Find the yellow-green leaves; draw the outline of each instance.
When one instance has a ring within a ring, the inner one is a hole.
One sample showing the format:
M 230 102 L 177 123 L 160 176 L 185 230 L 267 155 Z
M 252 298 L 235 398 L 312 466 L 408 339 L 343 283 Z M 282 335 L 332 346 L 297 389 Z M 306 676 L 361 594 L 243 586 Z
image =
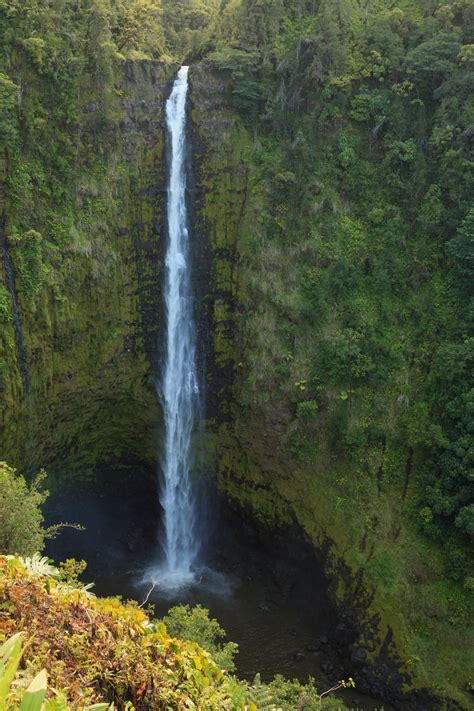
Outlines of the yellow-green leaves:
M 3 644 L 0 648 L 0 711 L 5 711 L 7 699 L 11 684 L 14 678 L 21 658 L 22 650 L 22 637 L 21 633 L 17 633 Z

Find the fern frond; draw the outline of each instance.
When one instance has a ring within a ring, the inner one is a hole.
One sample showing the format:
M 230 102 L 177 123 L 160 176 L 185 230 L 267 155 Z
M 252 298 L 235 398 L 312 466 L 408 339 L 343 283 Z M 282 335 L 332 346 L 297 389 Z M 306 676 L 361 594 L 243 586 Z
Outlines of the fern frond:
M 41 576 L 56 578 L 59 574 L 59 570 L 51 564 L 50 560 L 46 556 L 42 556 L 36 552 L 33 556 L 29 557 L 20 558 L 21 562 L 30 573 Z

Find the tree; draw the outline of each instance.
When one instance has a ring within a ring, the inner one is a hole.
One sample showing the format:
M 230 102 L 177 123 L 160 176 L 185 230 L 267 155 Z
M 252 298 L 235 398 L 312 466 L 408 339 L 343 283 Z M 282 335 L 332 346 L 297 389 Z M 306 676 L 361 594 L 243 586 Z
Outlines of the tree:
M 461 45 L 456 34 L 443 32 L 418 45 L 408 53 L 405 63 L 405 68 L 411 80 L 434 91 L 437 87 L 453 73 L 456 68 L 456 62 L 461 49 Z
M 17 118 L 16 114 L 18 91 L 18 87 L 4 73 L 0 72 L 0 145 L 7 146 L 15 141 L 17 137 Z
M 13 554 L 29 556 L 44 548 L 44 540 L 47 532 L 43 527 L 43 515 L 40 507 L 48 497 L 48 491 L 41 491 L 41 485 L 45 477 L 45 473 L 41 471 L 30 486 L 24 478 L 4 462 L 0 462 L 0 551 L 4 554 Z
M 97 93 L 104 112 L 107 108 L 113 74 L 112 69 L 112 56 L 114 48 L 112 41 L 110 22 L 110 13 L 107 6 L 103 0 L 94 0 L 93 4 L 89 13 L 89 18 L 87 35 L 88 45 L 88 54 L 91 65 L 91 72 L 95 82 Z
M 283 4 L 281 0 L 243 0 L 243 10 L 242 39 L 249 47 L 254 48 L 265 49 L 274 43 L 283 14 Z
M 152 57 L 160 57 L 164 51 L 164 38 L 162 24 L 162 8 L 160 0 L 133 0 L 125 2 L 119 1 L 117 8 L 117 21 L 113 31 L 113 37 L 119 52 L 130 51 L 137 51 L 147 54 Z
M 472 288 L 472 280 L 474 276 L 474 208 L 471 208 L 458 230 L 456 236 L 448 243 L 448 252 L 455 262 L 459 277 Z

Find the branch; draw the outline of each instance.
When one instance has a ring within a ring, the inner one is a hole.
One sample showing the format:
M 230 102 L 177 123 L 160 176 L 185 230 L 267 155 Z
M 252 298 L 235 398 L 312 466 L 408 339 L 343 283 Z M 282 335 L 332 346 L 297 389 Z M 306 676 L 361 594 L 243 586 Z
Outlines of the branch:
M 53 525 L 47 528 L 45 532 L 45 537 L 49 539 L 53 539 L 58 536 L 62 529 L 67 528 L 71 528 L 75 530 L 82 531 L 86 530 L 85 527 L 79 524 L 72 524 L 67 522 L 65 523 L 61 523 Z
M 148 601 L 151 595 L 157 584 L 158 583 L 154 582 L 149 590 L 145 599 L 138 607 L 138 608 L 142 608 Z

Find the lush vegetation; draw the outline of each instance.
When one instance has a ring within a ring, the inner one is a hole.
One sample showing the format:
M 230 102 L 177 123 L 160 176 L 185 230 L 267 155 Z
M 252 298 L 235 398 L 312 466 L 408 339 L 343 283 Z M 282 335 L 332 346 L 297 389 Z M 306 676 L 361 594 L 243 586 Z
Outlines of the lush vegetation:
M 225 638 L 225 632 L 221 627 L 216 619 L 209 619 L 209 613 L 206 609 L 199 605 L 193 608 L 188 605 L 182 605 L 171 608 L 163 620 L 170 634 L 178 639 L 195 641 L 210 653 L 220 667 L 228 671 L 235 671 L 234 658 L 238 651 L 238 646 L 232 642 L 223 643 L 221 639 Z
M 0 559 L 0 595 L 2 600 L 1 625 L 2 633 L 8 637 L 20 627 L 29 643 L 24 652 L 24 660 L 29 675 L 34 675 L 44 668 L 47 672 L 51 687 L 59 691 L 66 690 L 68 702 L 73 708 L 106 701 L 122 705 L 130 701 L 136 709 L 198 707 L 203 708 L 223 705 L 238 691 L 238 685 L 223 674 L 208 654 L 193 643 L 180 642 L 171 638 L 162 624 L 151 622 L 147 615 L 135 605 L 124 605 L 117 599 L 98 599 L 78 583 L 68 584 L 58 579 L 58 571 L 37 557 L 23 562 L 16 558 Z
M 292 260 L 291 281 L 280 281 L 278 292 L 263 281 L 261 302 L 271 301 L 279 315 L 279 343 L 269 343 L 274 367 L 254 385 L 264 397 L 287 362 L 288 382 L 296 381 L 295 418 L 289 443 L 299 458 L 311 457 L 323 415 L 336 452 L 355 460 L 382 459 L 390 440 L 401 441 L 407 453 L 401 465 L 415 470 L 420 506 L 420 525 L 427 534 L 460 549 L 474 537 L 472 461 L 472 255 L 474 236 L 472 139 L 474 67 L 474 8 L 465 0 L 449 4 L 406 2 L 397 7 L 385 2 L 322 2 L 241 2 L 228 5 L 231 47 L 218 42 L 211 59 L 232 76 L 237 106 L 252 105 L 262 129 L 256 149 L 257 180 L 267 193 L 259 230 L 266 253 Z
M 236 433 L 246 453 L 229 460 L 228 447 L 223 455 L 226 489 L 270 519 L 293 514 L 315 540 L 326 534 L 376 590 L 386 623 L 400 628 L 405 614 L 404 653 L 414 676 L 448 688 L 470 689 L 470 638 L 466 626 L 472 610 L 473 421 L 472 398 L 472 255 L 474 12 L 472 2 L 371 1 L 251 2 L 227 2 L 209 48 L 208 60 L 230 83 L 229 98 L 251 135 L 246 154 L 250 172 L 247 222 L 240 229 L 242 318 L 238 328 Z M 270 449 L 255 433 L 261 429 L 274 436 L 281 460 L 271 468 L 264 460 Z M 232 485 L 231 468 L 241 469 Z M 453 661 L 452 647 L 460 649 Z
M 40 474 L 33 483 L 29 485 L 23 476 L 19 475 L 16 471 L 0 461 L 0 550 L 5 554 L 30 555 L 43 549 L 45 537 L 47 533 L 43 526 L 43 517 L 40 506 L 45 501 L 47 494 L 40 488 L 44 475 Z
M 117 598 L 97 598 L 77 578 L 77 567 L 72 560 L 57 570 L 45 559 L 36 555 L 26 560 L 11 556 L 0 558 L 0 641 L 4 640 L 0 650 L 0 702 L 5 709 L 63 711 L 93 708 L 117 708 L 125 710 L 185 708 L 206 710 L 221 709 L 249 711 L 266 708 L 279 708 L 290 711 L 302 704 L 308 709 L 343 709 L 342 703 L 317 692 L 313 685 L 305 686 L 278 678 L 266 687 L 257 678 L 253 686 L 238 681 L 222 670 L 208 651 L 193 641 L 182 641 L 170 636 L 164 623 L 152 619 L 135 603 L 124 604 Z M 204 620 L 201 608 L 197 614 L 199 633 L 194 629 L 193 636 L 202 637 L 205 644 L 213 646 L 220 633 L 213 621 Z M 171 622 L 183 628 L 183 609 L 170 613 Z M 16 673 L 21 660 L 22 672 Z
M 420 506 L 420 526 L 431 536 L 461 549 L 474 536 L 472 463 L 472 255 L 474 232 L 472 155 L 474 10 L 471 2 L 446 4 L 410 2 L 398 7 L 382 2 L 368 2 L 358 10 L 350 3 L 320 3 L 316 12 L 304 13 L 304 3 L 280 15 L 281 30 L 276 37 L 272 23 L 266 25 L 269 38 L 256 36 L 248 42 L 249 52 L 259 48 L 263 73 L 269 51 L 278 68 L 272 75 L 261 106 L 274 126 L 269 145 L 262 144 L 260 159 L 270 182 L 274 211 L 261 216 L 266 240 L 296 242 L 304 254 L 298 265 L 299 312 L 311 331 L 298 375 L 307 377 L 304 398 L 297 398 L 295 436 L 303 439 L 300 455 L 304 457 L 306 439 L 313 440 L 319 410 L 331 410 L 333 436 L 356 460 L 364 452 L 383 453 L 390 435 L 404 442 L 408 460 L 414 451 Z M 395 395 L 381 402 L 381 393 L 398 378 Z M 251 19 L 260 4 L 250 4 L 246 14 L 252 27 L 258 27 L 257 18 Z M 332 390 L 342 403 L 331 408 Z M 298 213 L 298 229 L 289 227 Z
M 428 685 L 465 701 L 471 687 L 469 621 L 472 617 L 474 510 L 473 495 L 472 296 L 474 225 L 472 143 L 474 139 L 474 9 L 472 0 L 101 0 L 0 0 L 0 308 L 0 422 L 3 428 L 1 457 L 36 471 L 47 461 L 71 457 L 80 472 L 89 472 L 97 459 L 120 460 L 134 446 L 145 459 L 137 432 L 157 430 L 145 414 L 154 407 L 143 350 L 144 330 L 135 294 L 147 273 L 132 250 L 143 234 L 155 243 L 161 217 L 155 203 L 157 174 L 162 168 L 161 147 L 146 115 L 132 122 L 145 95 L 155 114 L 177 60 L 202 58 L 204 70 L 227 86 L 227 110 L 238 122 L 238 131 L 225 133 L 235 145 L 206 159 L 221 171 L 214 195 L 225 200 L 229 158 L 234 148 L 246 170 L 245 201 L 238 230 L 239 285 L 232 285 L 239 322 L 234 346 L 235 381 L 231 436 L 218 439 L 230 449 L 240 447 L 225 470 L 227 491 L 268 520 L 297 520 L 315 542 L 330 538 L 337 555 L 359 572 L 374 595 L 369 611 L 395 630 L 400 651 L 416 685 Z M 149 686 L 169 658 L 172 672 L 163 692 L 196 701 L 202 673 L 158 627 L 149 650 L 147 635 L 113 627 L 116 649 L 124 637 L 128 668 L 118 665 L 112 643 L 107 648 L 109 667 L 85 673 L 68 702 L 84 704 L 97 700 L 141 703 L 139 680 Z M 41 491 L 3 464 L 0 469 L 0 549 L 27 556 L 42 548 Z M 232 669 L 233 647 L 219 641 L 220 629 L 200 609 L 174 611 L 168 622 L 175 636 L 197 640 L 223 668 Z M 59 590 L 54 577 L 22 583 L 23 567 L 9 563 L 3 576 L 43 602 Z M 90 662 L 83 639 L 85 618 L 103 615 L 102 603 L 88 602 L 81 612 L 73 648 L 60 651 L 76 663 Z M 243 694 L 277 694 L 281 708 L 295 708 L 302 693 L 318 703 L 316 690 L 287 687 L 279 697 L 277 683 Z M 25 653 L 36 671 L 48 666 L 34 642 Z M 50 669 L 54 686 L 69 686 L 67 665 Z M 64 610 L 54 597 L 50 623 L 63 624 Z M 16 630 L 11 600 L 2 614 L 9 620 L 5 635 Z M 197 675 L 182 688 L 181 664 Z M 137 666 L 137 643 L 147 646 L 143 666 Z M 228 695 L 245 693 L 224 675 Z M 222 691 L 212 670 L 211 694 Z M 113 672 L 114 684 L 102 686 Z
M 142 709 L 180 708 L 246 710 L 279 708 L 290 711 L 302 703 L 306 709 L 343 709 L 343 703 L 329 696 L 332 692 L 353 684 L 352 680 L 338 682 L 334 688 L 320 694 L 312 681 L 306 685 L 277 676 L 271 684 L 262 684 L 259 677 L 250 685 L 231 677 L 238 648 L 234 642 L 222 642 L 225 632 L 203 607 L 178 606 L 171 609 L 162 621 L 154 619 L 152 606 L 145 613 L 136 602 L 123 603 L 119 598 L 96 598 L 91 591 L 93 585 L 81 583 L 80 577 L 86 568 L 85 561 L 68 560 L 56 567 L 46 558 L 35 552 L 50 532 L 42 527 L 41 505 L 48 493 L 39 491 L 40 478 L 29 488 L 24 478 L 6 465 L 2 465 L 2 514 L 0 518 L 0 542 L 4 551 L 23 554 L 0 556 L 0 706 L 7 711 L 58 711 L 102 709 L 121 709 L 130 711 Z

